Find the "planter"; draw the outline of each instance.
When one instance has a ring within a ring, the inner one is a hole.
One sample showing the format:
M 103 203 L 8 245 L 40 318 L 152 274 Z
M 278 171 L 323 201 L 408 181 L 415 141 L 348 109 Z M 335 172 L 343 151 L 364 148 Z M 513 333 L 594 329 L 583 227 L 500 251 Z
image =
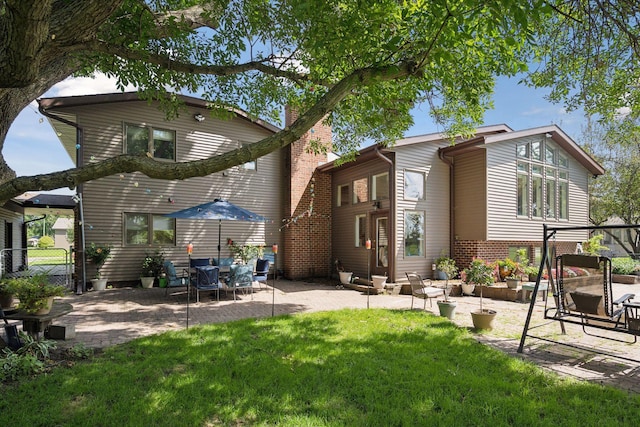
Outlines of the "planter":
M 497 313 L 496 311 L 487 309 L 483 309 L 482 311 L 478 310 L 471 313 L 473 324 L 475 329 L 489 329 L 489 330 L 493 328 L 493 322 Z
M 475 284 L 461 283 L 462 295 L 465 295 L 472 296 L 475 288 Z
M 339 274 L 340 282 L 343 284 L 350 284 L 351 282 L 352 272 L 339 272 Z
M 163 277 L 159 278 L 159 287 L 162 288 L 166 288 L 167 286 L 167 279 L 166 277 Z
M 39 315 L 44 315 L 48 314 L 51 310 L 53 305 L 54 297 L 50 297 L 46 298 L 46 307 L 39 309 L 32 313 L 30 314 Z
M 512 289 L 517 289 L 517 288 L 519 284 L 520 280 L 518 279 L 507 278 L 506 280 L 507 288 Z
M 373 288 L 378 289 L 384 289 L 384 286 L 386 282 L 387 278 L 386 276 L 374 275 L 372 275 L 372 282 Z
M 106 289 L 107 281 L 107 279 L 91 279 L 92 285 L 94 291 L 101 291 Z
M 0 306 L 4 309 L 8 309 L 13 307 L 13 305 L 14 297 L 12 293 L 0 292 Z
M 440 316 L 448 318 L 449 320 L 453 320 L 453 319 L 455 315 L 455 311 L 457 306 L 457 302 L 453 301 L 437 301 L 438 306 L 440 314 Z
M 627 275 L 613 274 L 612 277 L 613 282 L 617 283 L 630 284 L 640 284 L 640 276 L 634 275 Z
M 447 278 L 446 274 L 440 270 L 435 269 L 435 279 L 438 280 L 446 280 Z
M 152 288 L 155 280 L 155 277 L 141 277 L 140 279 L 143 288 Z

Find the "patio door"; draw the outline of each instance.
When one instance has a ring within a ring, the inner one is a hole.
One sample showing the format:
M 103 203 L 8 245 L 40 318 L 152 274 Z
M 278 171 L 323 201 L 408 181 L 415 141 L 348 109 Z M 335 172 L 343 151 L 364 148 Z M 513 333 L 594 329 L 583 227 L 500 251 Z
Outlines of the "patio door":
M 371 232 L 372 240 L 371 260 L 370 261 L 372 275 L 389 275 L 389 223 L 387 213 L 383 214 L 373 214 L 371 218 L 372 228 Z

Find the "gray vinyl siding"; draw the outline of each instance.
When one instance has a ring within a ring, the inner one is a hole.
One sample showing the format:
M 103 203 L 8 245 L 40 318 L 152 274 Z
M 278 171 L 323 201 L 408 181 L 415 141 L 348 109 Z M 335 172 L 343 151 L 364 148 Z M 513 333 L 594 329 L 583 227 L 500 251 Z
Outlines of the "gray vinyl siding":
M 371 226 L 371 219 L 369 215 L 374 211 L 373 201 L 353 204 L 350 197 L 348 205 L 336 206 L 337 194 L 336 188 L 340 185 L 349 184 L 350 196 L 353 189 L 353 180 L 365 177 L 369 177 L 369 195 L 371 195 L 371 176 L 389 171 L 389 164 L 385 161 L 376 159 L 357 165 L 344 167 L 334 172 L 332 179 L 332 193 L 333 197 L 332 204 L 332 258 L 341 262 L 346 271 L 352 271 L 356 276 L 367 277 L 367 260 L 368 252 L 364 246 L 355 247 L 355 221 L 356 215 L 367 214 L 367 237 Z M 378 211 L 388 210 L 390 206 L 390 200 L 394 199 L 394 195 L 390 193 L 390 199 L 381 201 L 381 206 Z
M 431 265 L 443 250 L 449 255 L 450 206 L 449 201 L 449 166 L 438 158 L 438 148 L 449 145 L 445 142 L 429 142 L 396 147 L 396 214 L 395 218 L 396 236 L 395 254 L 396 258 L 396 278 L 401 279 L 405 278 L 405 272 L 417 272 L 424 277 L 432 277 Z M 425 241 L 426 245 L 423 257 L 404 257 L 404 219 L 406 211 L 420 211 L 425 213 Z M 404 196 L 404 171 L 424 172 L 426 181 L 425 192 L 425 200 L 406 200 Z
M 481 149 L 455 157 L 454 176 L 454 202 L 455 240 L 487 240 L 487 169 L 484 149 Z
M 222 173 L 180 181 L 171 181 L 151 179 L 140 173 L 123 173 L 89 182 L 84 185 L 84 221 L 87 246 L 92 242 L 113 245 L 112 256 L 103 267 L 102 274 L 111 281 L 137 280 L 145 251 L 164 250 L 167 259 L 183 265 L 187 263 L 186 244 L 192 240 L 194 246 L 193 257 L 217 257 L 218 221 L 176 220 L 176 246 L 124 246 L 124 213 L 142 213 L 165 214 L 219 198 L 224 199 L 269 218 L 267 224 L 236 221 L 222 221 L 221 256 L 230 256 L 226 246 L 227 237 L 242 243 L 281 243 L 278 226 L 282 217 L 282 198 L 280 178 L 282 174 L 282 153 L 278 151 L 258 159 L 257 171 L 250 171 L 234 166 L 225 177 Z M 272 134 L 263 128 L 239 118 L 223 121 L 208 117 L 202 122 L 196 122 L 192 117 L 198 110 L 182 112 L 180 118 L 166 122 L 163 113 L 142 101 L 88 106 L 76 111 L 77 121 L 85 130 L 83 163 L 88 164 L 94 160 L 103 160 L 123 153 L 124 123 L 142 125 L 176 131 L 176 161 L 186 161 L 199 159 L 234 149 L 242 142 L 254 142 Z
M 565 152 L 569 159 L 569 220 L 556 220 L 530 219 L 517 216 L 516 144 L 523 142 L 529 142 L 543 139 L 542 135 L 494 143 L 487 146 L 487 240 L 543 240 L 543 223 L 553 226 L 583 226 L 588 225 L 588 212 L 589 208 L 588 191 L 588 171 Z M 569 241 L 584 240 L 588 237 L 586 233 L 581 231 L 559 233 L 555 239 Z

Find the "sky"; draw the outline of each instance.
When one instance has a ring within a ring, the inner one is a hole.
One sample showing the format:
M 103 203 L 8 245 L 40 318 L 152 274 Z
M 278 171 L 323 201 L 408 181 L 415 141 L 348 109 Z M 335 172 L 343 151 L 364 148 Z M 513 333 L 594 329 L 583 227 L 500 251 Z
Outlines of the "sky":
M 518 79 L 501 78 L 497 81 L 494 99 L 494 108 L 485 114 L 484 125 L 505 124 L 515 130 L 522 130 L 552 124 L 556 124 L 577 142 L 581 139 L 582 127 L 586 123 L 586 119 L 580 112 L 568 113 L 559 105 L 553 104 L 543 99 L 549 90 L 533 89 L 517 83 Z M 22 111 L 9 130 L 3 150 L 3 154 L 9 166 L 15 170 L 18 176 L 28 176 L 64 170 L 74 167 L 72 160 L 63 148 L 47 119 L 38 112 L 35 101 Z M 95 78 L 70 78 L 57 84 L 42 97 L 65 96 L 117 92 L 115 81 L 101 75 Z M 413 114 L 415 124 L 406 132 L 405 137 L 443 131 L 429 117 L 427 106 L 414 108 Z M 70 189 L 60 189 L 53 192 L 61 194 L 71 194 Z M 132 91 L 133 87 L 126 89 Z

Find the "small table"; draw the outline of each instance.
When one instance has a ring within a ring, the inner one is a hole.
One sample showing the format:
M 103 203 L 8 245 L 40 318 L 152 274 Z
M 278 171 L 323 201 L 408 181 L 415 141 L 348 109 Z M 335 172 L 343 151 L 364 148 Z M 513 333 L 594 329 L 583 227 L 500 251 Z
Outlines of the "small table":
M 5 313 L 6 319 L 13 320 L 22 320 L 23 324 L 23 331 L 37 340 L 39 339 L 39 334 L 49 327 L 53 319 L 60 317 L 69 313 L 73 310 L 73 306 L 68 303 L 59 303 L 54 301 L 52 309 L 48 314 L 40 315 L 29 314 L 21 310 L 11 313 Z
M 535 287 L 535 282 L 524 282 L 521 287 L 522 293 L 521 298 L 521 302 L 527 302 L 526 294 L 533 291 Z M 542 293 L 542 298 L 546 303 L 548 288 L 548 281 L 541 281 L 539 286 L 538 291 Z

